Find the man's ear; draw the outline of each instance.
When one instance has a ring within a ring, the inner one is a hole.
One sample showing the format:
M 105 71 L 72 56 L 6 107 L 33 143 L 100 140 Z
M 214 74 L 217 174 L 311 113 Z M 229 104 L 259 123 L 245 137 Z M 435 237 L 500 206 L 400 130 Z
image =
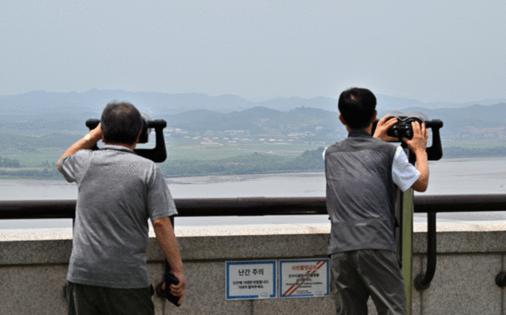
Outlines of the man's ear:
M 142 127 L 138 134 L 136 140 L 135 144 L 138 144 L 139 143 L 142 132 Z
M 339 118 L 340 122 L 344 125 L 347 125 L 346 121 L 345 121 L 343 116 L 341 115 L 343 114 L 339 114 Z

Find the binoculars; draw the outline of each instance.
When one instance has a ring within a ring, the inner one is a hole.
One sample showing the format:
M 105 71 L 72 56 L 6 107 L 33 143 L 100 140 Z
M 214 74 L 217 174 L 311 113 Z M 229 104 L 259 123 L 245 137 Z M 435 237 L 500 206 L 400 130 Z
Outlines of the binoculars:
M 155 147 L 151 149 L 134 149 L 134 152 L 139 155 L 146 158 L 158 163 L 162 162 L 166 160 L 167 156 L 164 137 L 163 130 L 167 125 L 166 120 L 147 120 L 143 119 L 143 126 L 139 140 L 139 143 L 147 143 L 149 140 L 149 135 L 152 129 L 156 130 L 155 131 L 155 135 L 156 139 Z M 101 121 L 97 119 L 88 119 L 85 124 L 90 130 L 94 129 Z M 100 148 L 98 148 L 96 144 L 91 150 L 96 150 Z
M 432 130 L 432 139 L 431 146 L 426 149 L 429 160 L 439 160 L 443 157 L 443 153 L 440 134 L 440 130 L 443 126 L 443 122 L 437 119 L 431 120 L 425 120 L 419 117 L 411 116 L 401 116 L 395 116 L 397 119 L 397 123 L 387 130 L 387 135 L 396 138 L 400 141 L 404 138 L 409 139 L 413 139 L 413 132 L 412 128 L 411 123 L 414 122 L 424 123 L 426 128 Z M 414 155 L 410 155 L 410 162 L 414 163 L 415 159 Z M 377 121 L 373 124 L 373 134 L 376 127 Z

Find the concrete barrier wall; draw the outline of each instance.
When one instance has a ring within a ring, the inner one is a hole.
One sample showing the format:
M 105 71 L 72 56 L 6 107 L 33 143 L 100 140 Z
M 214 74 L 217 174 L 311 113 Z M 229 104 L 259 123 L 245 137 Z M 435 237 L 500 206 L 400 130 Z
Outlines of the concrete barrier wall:
M 260 230 L 262 234 L 255 234 L 256 228 L 226 229 L 178 229 L 179 240 L 185 264 L 188 286 L 187 296 L 184 306 L 177 308 L 155 297 L 156 314 L 335 314 L 333 301 L 330 297 L 283 300 L 279 299 L 255 301 L 225 301 L 225 260 L 323 257 L 326 253 L 328 227 L 294 226 L 290 228 L 272 228 Z M 466 232 L 438 232 L 438 263 L 435 278 L 430 288 L 422 292 L 413 291 L 413 314 L 505 314 L 504 290 L 495 285 L 494 278 L 504 267 L 504 256 L 506 252 L 506 231 L 482 231 Z M 0 314 L 66 314 L 66 304 L 63 298 L 63 289 L 71 244 L 68 235 L 54 237 L 50 235 L 24 237 L 0 232 Z M 151 240 L 148 253 L 151 278 L 154 283 L 162 277 L 162 257 L 155 240 Z M 415 233 L 414 276 L 422 270 L 424 258 L 419 254 L 425 252 L 425 233 Z

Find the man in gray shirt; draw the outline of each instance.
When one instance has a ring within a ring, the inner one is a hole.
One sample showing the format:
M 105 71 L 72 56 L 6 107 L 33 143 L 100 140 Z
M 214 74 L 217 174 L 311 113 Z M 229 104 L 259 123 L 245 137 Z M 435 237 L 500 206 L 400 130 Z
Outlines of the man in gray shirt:
M 338 103 L 341 121 L 349 132 L 348 138 L 328 147 L 325 152 L 325 163 L 327 208 L 331 222 L 331 232 L 329 244 L 329 253 L 332 259 L 333 282 L 335 286 L 337 314 L 360 315 L 367 314 L 367 299 L 371 297 L 380 315 L 393 314 L 400 315 L 405 314 L 405 300 L 402 277 L 396 255 L 394 206 L 397 188 L 405 191 L 412 188 L 418 191 L 426 191 L 429 174 L 426 149 L 427 141 L 427 134 L 424 124 L 412 123 L 414 135 L 411 140 L 403 139 L 409 148 L 416 156 L 416 166 L 411 165 L 402 149 L 384 141 L 392 139 L 387 136 L 387 130 L 398 121 L 392 117 L 385 117 L 378 122 L 374 136 L 372 134 L 373 123 L 376 119 L 376 98 L 370 90 L 359 88 L 353 88 L 341 93 Z
M 154 314 L 150 284 L 147 271 L 146 252 L 148 241 L 148 218 L 152 222 L 157 239 L 174 274 L 180 282 L 170 287 L 172 294 L 179 297 L 182 304 L 186 280 L 183 273 L 183 266 L 177 243 L 169 217 L 177 213 L 175 205 L 161 172 L 154 162 L 137 155 L 133 151 L 141 133 L 143 121 L 137 109 L 129 103 L 112 103 L 106 105 L 101 117 L 101 123 L 95 128 L 68 148 L 57 162 L 57 167 L 68 182 L 76 182 L 78 186 L 78 193 L 72 250 L 67 277 L 70 289 L 69 314 Z M 102 138 L 106 145 L 102 149 L 94 151 L 90 150 Z

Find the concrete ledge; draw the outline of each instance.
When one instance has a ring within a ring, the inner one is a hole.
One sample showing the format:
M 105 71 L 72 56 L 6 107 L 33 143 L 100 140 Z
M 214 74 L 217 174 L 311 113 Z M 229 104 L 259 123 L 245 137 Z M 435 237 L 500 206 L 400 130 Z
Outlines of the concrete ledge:
M 474 231 L 468 231 L 464 232 L 437 232 L 437 253 L 444 253 L 464 254 L 468 253 L 499 253 L 506 252 L 506 231 L 484 231 L 480 232 Z M 416 253 L 426 253 L 426 233 L 417 233 L 414 238 L 413 245 L 413 251 Z
M 314 224 L 316 225 L 291 225 L 261 226 L 259 234 L 254 233 L 259 226 L 247 226 L 179 227 L 176 231 L 184 260 L 217 260 L 258 258 L 297 257 L 313 257 L 326 255 L 329 225 Z M 49 264 L 67 264 L 71 251 L 71 231 L 40 231 L 30 233 L 25 231 L 0 231 L 0 265 Z M 441 253 L 495 253 L 506 252 L 506 231 L 496 231 L 492 230 L 444 232 L 445 227 L 443 224 L 437 235 L 437 250 Z M 415 254 L 424 254 L 426 250 L 426 233 L 416 231 L 413 242 Z M 148 249 L 148 261 L 162 261 L 163 257 L 155 239 L 151 237 Z M 418 225 L 417 230 L 422 230 L 425 226 Z
M 176 308 L 155 297 L 154 299 L 157 314 L 320 314 L 335 314 L 333 298 L 294 299 L 286 300 L 278 299 L 259 301 L 225 301 L 225 275 L 224 264 L 226 260 L 277 258 L 301 258 L 326 256 L 329 227 L 326 223 L 310 225 L 294 225 L 187 227 L 177 227 L 176 231 L 185 263 L 188 285 L 187 301 L 182 308 Z M 413 314 L 505 314 L 504 290 L 495 285 L 494 278 L 497 273 L 505 268 L 506 233 L 499 225 L 492 228 L 479 227 L 473 231 L 463 231 L 454 224 L 438 224 L 438 263 L 434 280 L 430 288 L 421 292 L 413 290 Z M 68 260 L 71 250 L 71 230 L 30 232 L 0 231 L 0 298 L 2 305 L 0 314 L 64 314 L 66 309 L 62 294 Z M 161 278 L 163 257 L 155 240 L 150 238 L 148 251 L 149 269 L 151 280 L 156 283 Z M 420 273 L 425 263 L 426 233 L 416 232 L 414 236 L 414 246 L 413 275 Z M 426 227 L 421 224 L 415 224 L 415 230 L 424 231 Z M 26 296 L 32 297 L 30 303 L 26 303 Z
M 67 264 L 69 259 L 72 245 L 71 240 L 43 240 L 39 241 L 0 241 L 0 266 L 17 265 L 30 265 L 53 264 Z

